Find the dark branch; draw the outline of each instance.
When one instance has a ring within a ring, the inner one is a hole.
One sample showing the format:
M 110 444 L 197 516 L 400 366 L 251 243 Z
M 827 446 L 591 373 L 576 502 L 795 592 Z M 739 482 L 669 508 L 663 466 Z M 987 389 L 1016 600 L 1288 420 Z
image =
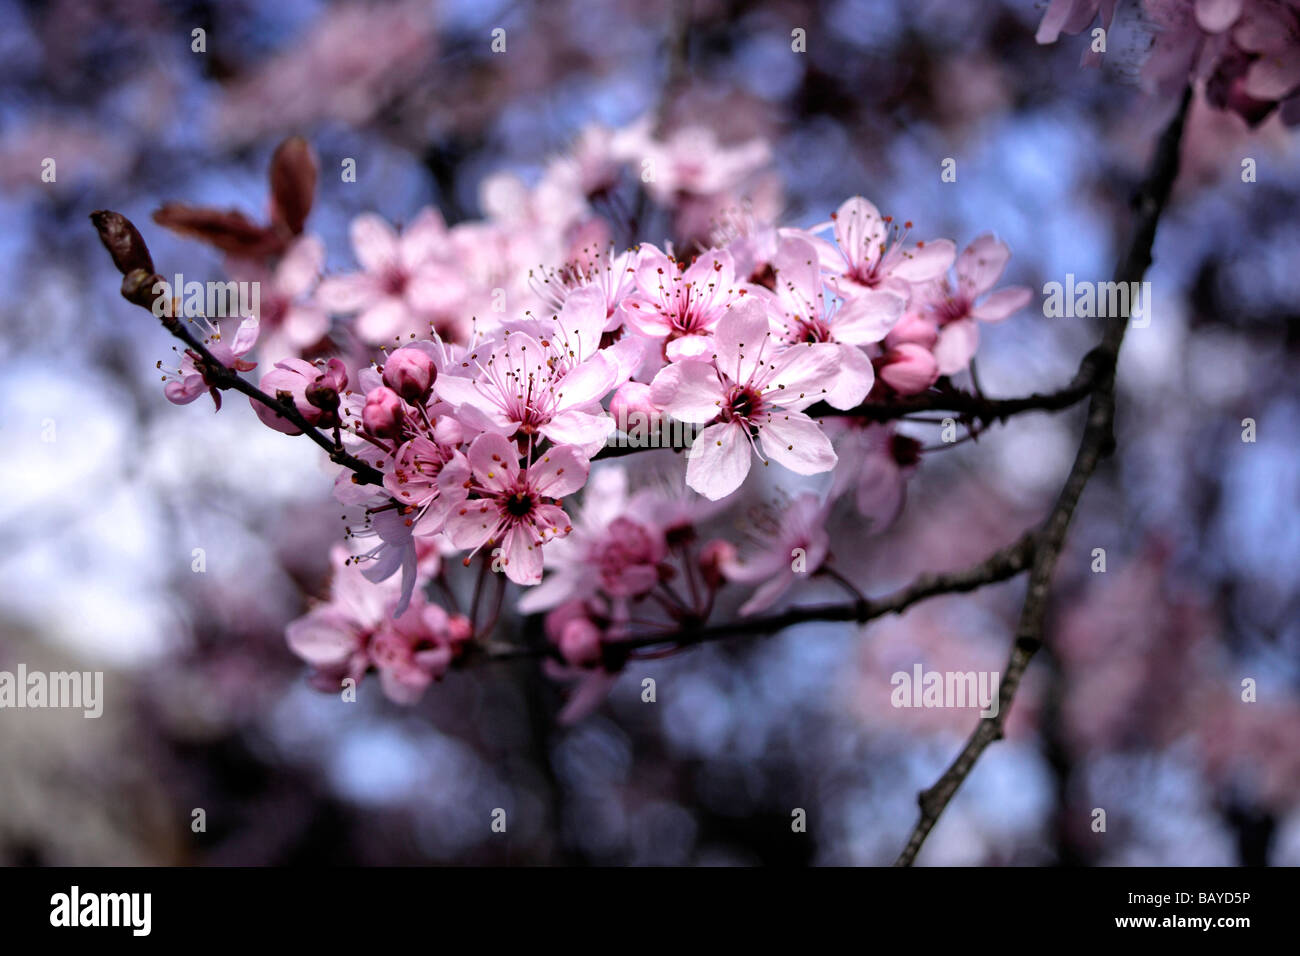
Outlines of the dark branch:
M 911 865 L 937 821 L 986 748 L 1003 735 L 1004 726 L 1023 675 L 1042 643 L 1052 576 L 1079 499 L 1101 459 L 1113 452 L 1114 388 L 1117 363 L 1128 320 L 1124 317 L 1110 321 L 1096 350 L 1096 373 L 1087 420 L 1074 463 L 1056 502 L 1036 539 L 1028 588 L 1016 630 L 1015 639 L 999 690 L 999 706 L 995 717 L 982 718 L 960 753 L 934 785 L 919 794 L 920 816 L 895 866 Z M 1150 264 L 1157 226 L 1177 174 L 1182 133 L 1192 94 L 1188 86 L 1176 114 L 1161 135 L 1150 170 L 1135 199 L 1135 228 L 1115 274 L 1116 282 L 1140 282 Z

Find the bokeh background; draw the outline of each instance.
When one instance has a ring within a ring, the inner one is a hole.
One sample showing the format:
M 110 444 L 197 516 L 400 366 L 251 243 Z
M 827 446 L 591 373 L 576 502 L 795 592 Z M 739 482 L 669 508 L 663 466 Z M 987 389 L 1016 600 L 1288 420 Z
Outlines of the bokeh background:
M 0 711 L 0 862 L 11 864 L 491 863 L 496 864 L 885 864 L 895 857 L 915 816 L 915 795 L 945 767 L 973 725 L 973 712 L 892 709 L 888 675 L 899 669 L 1002 670 L 1024 582 L 930 602 L 864 629 L 817 624 L 636 665 L 591 718 L 560 728 L 561 692 L 528 661 L 455 672 L 412 709 L 389 703 L 369 681 L 353 706 L 310 690 L 281 633 L 324 588 L 338 518 L 316 450 L 260 426 L 243 402 L 170 406 L 153 363 L 172 354 L 165 333 L 117 295 L 118 278 L 86 219 L 89 210 L 113 207 L 141 224 L 162 273 L 218 278 L 219 255 L 153 226 L 148 214 L 168 198 L 264 213 L 268 156 L 287 134 L 308 136 L 324 169 L 309 229 L 326 240 L 333 269 L 351 266 L 346 225 L 365 209 L 399 221 L 434 202 L 451 223 L 480 214 L 478 184 L 493 171 L 532 176 L 590 121 L 620 127 L 651 111 L 712 128 L 724 141 L 770 140 L 787 223 L 809 226 L 856 192 L 960 246 L 990 228 L 1013 247 L 1008 280 L 1041 289 L 1045 281 L 1107 278 L 1128 222 L 1127 200 L 1172 105 L 1139 90 L 1140 29 L 1118 30 L 1100 70 L 1078 68 L 1084 37 L 1038 47 L 1034 0 L 837 0 L 833 2 L 221 2 L 0 2 L 0 521 L 0 669 L 104 669 L 108 704 L 98 722 L 64 711 Z M 1120 366 L 1119 451 L 1089 486 L 1058 573 L 1047 650 L 1034 663 L 1004 740 L 986 754 L 921 853 L 922 864 L 1300 864 L 1300 454 L 1300 203 L 1300 143 L 1274 119 L 1256 129 L 1198 103 L 1191 114 L 1180 181 L 1156 242 L 1151 325 L 1130 331 Z M 1045 513 L 1069 465 L 1082 423 L 1078 413 L 1026 416 L 922 463 L 898 525 L 836 557 L 871 594 L 890 590 L 922 570 L 958 567 L 1009 541 Z M 1100 332 L 1095 320 L 1043 318 L 1036 306 L 985 333 L 977 368 L 988 393 L 1012 396 L 1065 383 Z M 340 182 L 340 157 L 357 159 L 358 182 Z M 492 28 L 507 29 L 508 54 L 490 53 Z M 956 157 L 958 182 L 940 183 L 939 163 Z M 657 678 L 658 703 L 640 702 L 644 676 Z M 791 809 L 807 810 L 808 833 L 791 833 Z M 807 30 L 807 53 L 791 54 L 791 29 Z M 508 833 L 488 829 L 495 807 L 508 810 Z M 57 182 L 40 181 L 42 158 L 57 158 Z M 190 52 L 193 28 L 207 30 L 207 53 Z M 1258 701 L 1240 701 L 1245 677 L 1258 681 Z M 1257 161 L 1257 182 L 1241 181 L 1242 158 Z M 207 832 L 191 832 L 192 809 L 206 810 Z M 194 547 L 206 550 L 206 573 L 190 570 Z M 1105 574 L 1089 570 L 1097 547 L 1108 554 Z M 1245 417 L 1257 421 L 1257 442 L 1241 441 Z M 1090 829 L 1096 807 L 1107 810 L 1107 832 Z

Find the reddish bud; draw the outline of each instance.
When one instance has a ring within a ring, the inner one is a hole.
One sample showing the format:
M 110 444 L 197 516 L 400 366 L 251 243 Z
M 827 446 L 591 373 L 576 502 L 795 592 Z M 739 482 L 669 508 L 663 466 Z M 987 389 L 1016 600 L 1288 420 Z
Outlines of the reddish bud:
M 367 394 L 362 414 L 363 424 L 369 432 L 379 437 L 395 439 L 401 436 L 405 413 L 403 401 L 396 392 L 384 386 L 379 386 Z

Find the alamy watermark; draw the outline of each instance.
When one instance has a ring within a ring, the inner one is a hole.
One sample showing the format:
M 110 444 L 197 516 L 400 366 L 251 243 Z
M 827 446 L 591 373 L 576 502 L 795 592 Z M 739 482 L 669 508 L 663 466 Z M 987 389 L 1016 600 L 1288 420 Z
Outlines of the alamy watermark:
M 667 415 L 657 416 L 638 409 L 621 415 L 615 415 L 615 427 L 606 440 L 606 446 L 634 448 L 672 448 L 689 450 L 693 448 L 695 440 L 707 425 L 684 422 Z
M 178 273 L 171 284 L 164 279 L 155 282 L 152 291 L 155 297 L 152 307 L 154 317 L 195 317 L 204 316 L 212 318 L 241 317 L 245 318 L 260 316 L 260 282 L 256 281 L 185 281 L 183 274 Z
M 85 718 L 99 718 L 103 712 L 103 672 L 54 672 L 28 671 L 25 664 L 19 664 L 16 672 L 0 671 L 0 709 L 53 708 L 83 709 Z
M 1073 273 L 1066 273 L 1065 283 L 1048 282 L 1043 285 L 1043 315 L 1049 318 L 1130 318 L 1133 328 L 1146 328 L 1150 323 L 1151 292 L 1149 281 L 1133 282 L 1108 282 L 1076 281 Z
M 151 893 L 82 893 L 78 885 L 73 885 L 68 893 L 58 893 L 51 896 L 50 925 L 56 927 L 129 927 L 135 937 L 148 936 L 151 931 Z
M 980 716 L 987 718 L 996 717 L 1000 707 L 999 693 L 1000 673 L 983 671 L 954 672 L 926 671 L 918 662 L 911 672 L 897 671 L 891 677 L 891 705 L 897 708 L 980 708 Z

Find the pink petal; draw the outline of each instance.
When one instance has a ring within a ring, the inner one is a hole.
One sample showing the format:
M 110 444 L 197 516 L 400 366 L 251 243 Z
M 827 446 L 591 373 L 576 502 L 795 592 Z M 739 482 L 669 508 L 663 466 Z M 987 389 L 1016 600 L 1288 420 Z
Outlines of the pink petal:
M 876 206 L 863 197 L 857 196 L 847 200 L 838 208 L 834 222 L 834 233 L 837 244 L 850 265 L 866 271 L 879 260 L 883 243 L 887 234 L 887 228 Z
M 551 449 L 539 460 L 534 462 L 528 472 L 530 482 L 539 493 L 547 497 L 561 498 L 577 491 L 585 485 L 590 466 L 588 460 L 574 448 L 565 446 Z
M 791 409 L 802 409 L 825 397 L 838 374 L 842 347 L 832 343 L 810 343 L 790 346 L 768 362 L 768 367 L 761 376 L 764 400 L 771 404 Z
M 734 382 L 741 384 L 748 382 L 762 359 L 770 358 L 775 349 L 775 343 L 771 341 L 770 318 L 766 306 L 755 298 L 750 297 L 729 310 L 718 323 L 713 336 L 717 367 Z
M 580 446 L 584 448 L 599 447 L 615 429 L 616 425 L 612 418 L 602 413 L 596 414 L 575 409 L 571 409 L 555 416 L 540 429 L 541 433 L 554 443 Z
M 990 322 L 1000 321 L 1027 305 L 1033 297 L 1033 291 L 1026 287 L 1006 287 L 995 291 L 972 309 L 971 314 L 974 318 Z
M 955 270 L 957 274 L 960 291 L 971 301 L 991 289 L 1001 276 L 1010 257 L 1010 248 L 991 234 L 983 234 L 971 242 L 956 260 Z
M 841 345 L 840 350 L 840 366 L 834 384 L 826 396 L 827 402 L 837 409 L 848 409 L 853 408 L 865 400 L 875 381 L 874 367 L 869 356 L 859 347 L 850 345 Z
M 911 283 L 927 282 L 943 275 L 953 263 L 956 255 L 956 244 L 947 239 L 935 239 L 905 251 L 902 259 L 892 270 L 891 275 Z
M 617 365 L 598 352 L 588 360 L 569 370 L 556 384 L 557 409 L 563 410 L 576 408 L 600 401 L 615 387 L 619 371 Z
M 505 562 L 505 573 L 510 580 L 522 585 L 539 584 L 542 578 L 543 562 L 541 546 L 523 526 L 512 527 L 506 534 L 502 546 L 502 557 Z
M 734 492 L 743 482 L 751 467 L 751 449 L 743 426 L 735 423 L 711 425 L 698 435 L 688 452 L 687 485 L 710 500 L 718 500 Z
M 948 324 L 941 330 L 933 351 L 933 355 L 940 375 L 951 375 L 966 368 L 974 355 L 978 346 L 979 332 L 977 323 L 970 319 L 963 319 Z
M 518 461 L 518 449 L 513 441 L 499 434 L 486 434 L 477 438 L 470 447 L 467 457 L 476 479 L 486 488 L 494 492 L 512 488 L 520 472 Z
M 817 423 L 800 412 L 776 412 L 758 428 L 761 446 L 769 457 L 797 474 L 810 475 L 822 473 L 833 469 L 838 459 L 830 441 Z
M 350 229 L 351 240 L 356 258 L 367 272 L 378 272 L 399 264 L 398 238 L 391 226 L 375 213 L 364 213 L 353 220 Z
M 836 341 L 852 345 L 863 345 L 879 341 L 898 323 L 906 308 L 906 299 L 888 291 L 868 290 L 845 302 L 832 317 L 831 325 Z
M 650 400 L 657 406 L 664 409 L 681 421 L 699 423 L 707 422 L 716 417 L 725 393 L 714 366 L 710 363 L 688 360 L 664 367 L 657 375 L 651 385 Z

